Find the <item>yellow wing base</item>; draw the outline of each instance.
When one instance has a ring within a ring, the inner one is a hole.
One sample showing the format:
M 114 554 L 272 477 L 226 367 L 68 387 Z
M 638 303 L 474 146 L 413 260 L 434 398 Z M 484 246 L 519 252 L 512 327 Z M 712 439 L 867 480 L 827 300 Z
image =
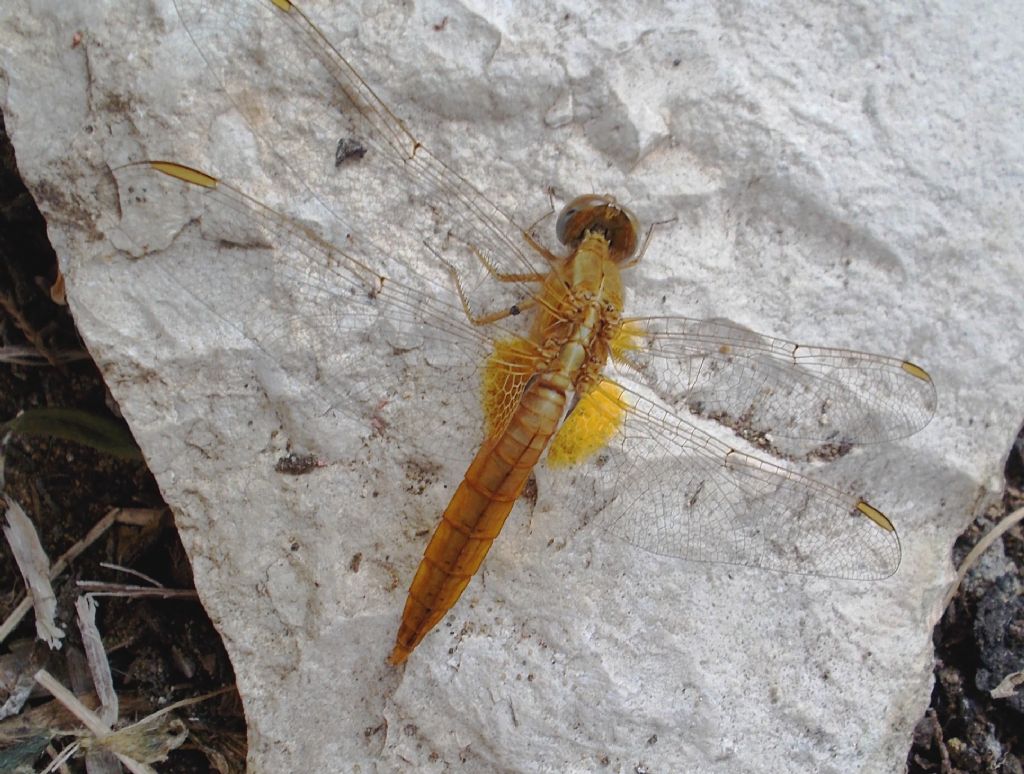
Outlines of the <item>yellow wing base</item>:
M 628 407 L 623 398 L 623 389 L 608 381 L 603 381 L 582 397 L 562 425 L 552 442 L 547 455 L 547 464 L 556 468 L 580 463 L 591 457 L 607 444 L 622 427 L 625 412 Z
M 536 371 L 539 359 L 536 346 L 528 340 L 521 338 L 509 338 L 496 341 L 494 351 L 488 358 L 481 387 L 482 391 L 481 399 L 485 418 L 487 438 L 494 438 L 505 430 L 517 406 L 530 379 Z
M 625 359 L 627 352 L 641 349 L 643 345 L 643 338 L 645 331 L 642 325 L 634 322 L 625 322 L 618 329 L 612 339 L 610 345 L 612 357 L 619 361 Z

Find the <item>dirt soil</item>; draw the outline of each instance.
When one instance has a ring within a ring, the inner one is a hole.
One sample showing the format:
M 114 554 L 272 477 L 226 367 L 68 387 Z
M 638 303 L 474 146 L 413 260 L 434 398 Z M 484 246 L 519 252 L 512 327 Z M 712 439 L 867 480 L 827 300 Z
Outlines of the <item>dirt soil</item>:
M 989 694 L 1007 675 L 1024 670 L 1024 541 L 1020 523 L 992 545 L 964 581 L 933 634 L 935 649 L 935 683 L 929 708 L 915 729 L 913 746 L 908 757 L 909 774 L 931 772 L 987 772 L 1003 774 L 1020 774 L 1024 769 L 1024 687 L 1010 698 L 995 699 Z M 969 551 L 993 526 L 1024 505 L 1024 431 L 1017 438 L 1006 467 L 1006 489 L 1002 502 L 975 521 L 954 546 L 954 563 L 958 568 Z
M 169 738 L 187 729 L 187 738 L 157 768 L 164 772 L 244 771 L 246 751 L 245 724 L 231 666 L 221 640 L 195 594 L 191 570 L 169 512 L 96 367 L 79 338 L 67 307 L 54 301 L 50 290 L 58 281 L 56 258 L 47 240 L 45 224 L 17 174 L 14 155 L 0 117 L 0 350 L 0 424 L 34 408 L 68 408 L 82 411 L 46 425 L 57 435 L 81 438 L 85 444 L 48 435 L 11 434 L 0 445 L 2 493 L 19 504 L 34 524 L 51 563 L 88 534 L 113 509 L 140 509 L 122 512 L 125 523 L 114 523 L 53 582 L 57 603 L 56 621 L 66 633 L 60 650 L 51 650 L 36 639 L 35 617 L 30 609 L 0 650 L 0 771 L 39 771 L 76 737 L 53 732 L 77 725 L 48 713 L 57 707 L 48 693 L 37 687 L 20 711 L 9 717 L 13 681 L 27 679 L 42 667 L 86 697 L 91 690 L 75 608 L 81 581 L 115 583 L 118 596 L 97 596 L 97 620 L 121 709 L 118 725 L 126 725 L 182 699 L 229 688 L 217 697 L 175 711 L 161 727 Z M 0 618 L 6 619 L 24 595 L 25 587 L 7 542 L 0 540 Z M 26 347 L 38 356 L 39 366 L 10 363 L 10 347 Z M 110 448 L 110 437 L 123 439 L 122 458 L 98 449 Z M 86 771 L 83 756 L 71 760 L 70 771 Z M 156 584 L 175 593 L 164 597 L 148 595 Z M 126 590 L 125 586 L 144 587 L 146 592 Z

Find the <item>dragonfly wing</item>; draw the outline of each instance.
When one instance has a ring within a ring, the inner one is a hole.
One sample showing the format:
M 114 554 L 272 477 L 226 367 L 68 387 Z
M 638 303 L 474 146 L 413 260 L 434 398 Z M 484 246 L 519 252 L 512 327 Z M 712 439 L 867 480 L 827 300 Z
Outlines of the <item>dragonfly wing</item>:
M 286 0 L 240 0 L 212 3 L 207 0 L 174 0 L 181 20 L 212 72 L 253 131 L 335 219 L 371 239 L 361 221 L 383 213 L 393 223 L 392 209 L 408 210 L 411 194 L 418 217 L 403 224 L 402 233 L 417 235 L 413 247 L 422 252 L 420 241 L 426 239 L 439 262 L 456 274 L 475 315 L 507 309 L 530 294 L 520 281 L 496 282 L 497 274 L 509 278 L 537 274 L 538 255 L 526 245 L 521 229 L 502 210 L 423 146 L 367 85 L 349 63 L 300 9 Z M 388 232 L 388 248 L 404 235 Z M 301 127 L 296 126 L 295 115 L 302 115 Z
M 484 426 L 479 389 L 484 364 L 492 349 L 492 339 L 469 324 L 459 304 L 433 295 L 428 281 L 405 264 L 375 255 L 372 268 L 364 257 L 326 242 L 314 230 L 282 215 L 230 185 L 195 170 L 166 162 L 143 162 L 114 170 L 122 200 L 119 236 L 139 253 L 150 251 L 143 241 L 160 218 L 154 216 L 182 193 L 197 197 L 189 206 L 199 214 L 205 248 L 190 263 L 160 264 L 160 255 L 149 255 L 146 260 L 165 269 L 166 276 L 220 319 L 256 344 L 269 362 L 303 383 L 324 403 L 320 408 L 346 415 L 373 432 L 381 432 L 382 410 L 399 393 L 402 403 L 431 402 L 419 414 L 442 425 L 452 416 Z M 244 317 L 224 310 L 245 309 Z M 489 333 L 501 333 L 500 325 L 489 327 Z M 238 278 L 234 284 L 224 282 L 225 276 Z M 387 379 L 401 368 L 401 378 Z
M 934 414 L 936 403 L 934 384 L 922 369 L 906 361 L 857 351 L 810 346 L 763 335 L 724 319 L 697 320 L 680 317 L 651 317 L 626 320 L 616 363 L 652 389 L 663 400 L 678 411 L 684 410 L 722 422 L 753 442 L 766 446 L 765 438 L 827 443 L 835 451 L 853 443 L 871 443 L 905 437 L 923 428 Z
M 639 394 L 607 380 L 597 388 L 621 409 L 622 428 L 595 461 L 600 479 L 608 488 L 600 521 L 611 533 L 656 554 L 706 562 L 734 564 L 785 572 L 854 579 L 880 579 L 895 573 L 901 557 L 898 536 L 887 518 L 862 499 L 733 448 Z

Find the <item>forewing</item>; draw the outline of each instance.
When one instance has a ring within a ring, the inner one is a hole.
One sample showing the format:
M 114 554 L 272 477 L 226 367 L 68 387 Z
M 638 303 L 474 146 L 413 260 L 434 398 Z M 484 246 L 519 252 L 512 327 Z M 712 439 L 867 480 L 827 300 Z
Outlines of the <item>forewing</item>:
M 509 308 L 529 295 L 529 289 L 516 282 L 496 282 L 495 275 L 528 275 L 537 273 L 537 257 L 524 241 L 521 230 L 502 210 L 423 146 L 367 85 L 353 67 L 299 8 L 284 0 L 174 0 L 187 31 L 213 73 L 250 126 L 327 210 L 353 230 L 373 239 L 359 223 L 373 213 L 389 215 L 387 209 L 408 208 L 411 196 L 417 217 L 409 217 L 402 230 L 428 242 L 435 256 L 456 274 L 475 316 Z M 295 115 L 302 115 L 301 126 L 296 126 Z
M 766 438 L 825 443 L 836 451 L 852 443 L 870 443 L 903 438 L 923 428 L 935 412 L 936 398 L 933 383 L 922 369 L 906 361 L 857 351 L 810 346 L 763 335 L 724 319 L 697 320 L 680 317 L 651 317 L 626 320 L 617 362 L 673 408 L 718 420 L 753 442 L 765 445 Z
M 621 407 L 624 422 L 621 430 L 597 458 L 595 474 L 608 497 L 599 522 L 613 534 L 656 554 L 704 562 L 734 564 L 785 572 L 854 579 L 880 579 L 895 573 L 900 561 L 900 541 L 887 518 L 863 500 L 798 473 L 737 450 L 640 395 L 607 380 L 598 387 Z

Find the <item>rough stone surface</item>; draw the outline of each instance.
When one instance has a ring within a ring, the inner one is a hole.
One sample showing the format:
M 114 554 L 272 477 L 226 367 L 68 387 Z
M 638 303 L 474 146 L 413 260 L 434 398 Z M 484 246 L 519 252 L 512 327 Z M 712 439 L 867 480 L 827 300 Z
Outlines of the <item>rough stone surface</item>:
M 797 340 L 890 353 L 925 365 L 939 387 L 939 412 L 926 430 L 904 441 L 861 449 L 814 475 L 870 495 L 898 524 L 905 554 L 897 576 L 872 584 L 801 578 L 658 558 L 605 538 L 542 470 L 535 500 L 519 505 L 467 596 L 399 671 L 385 664 L 408 583 L 429 531 L 479 437 L 480 427 L 442 404 L 459 386 L 405 384 L 399 358 L 361 364 L 380 373 L 379 417 L 323 411 L 339 394 L 318 379 L 320 363 L 274 361 L 263 341 L 305 334 L 283 310 L 270 318 L 244 272 L 188 273 L 211 249 L 242 254 L 253 246 L 202 240 L 194 202 L 157 200 L 141 235 L 121 222 L 109 168 L 132 160 L 167 157 L 214 170 L 260 198 L 345 240 L 292 173 L 310 160 L 275 161 L 231 107 L 166 0 L 144 3 L 38 1 L 0 10 L 4 112 L 24 176 L 47 215 L 79 327 L 176 514 L 201 596 L 228 644 L 249 723 L 253 771 L 409 770 L 899 772 L 931 686 L 931 631 L 948 580 L 950 542 L 999 487 L 1004 455 L 1021 421 L 1021 336 L 1022 32 L 1014 3 L 996 3 L 981 12 L 954 2 L 918 9 L 786 4 L 715 12 L 700 4 L 514 3 L 495 15 L 487 3 L 312 5 L 307 11 L 425 142 L 526 223 L 545 213 L 549 187 L 559 199 L 589 190 L 613 192 L 647 223 L 663 220 L 632 279 L 633 311 L 723 317 Z M 374 221 L 345 213 L 351 231 L 427 261 L 415 238 L 390 246 L 409 226 L 400 190 Z M 315 132 L 314 121 L 289 101 L 304 85 L 253 69 L 251 89 L 272 92 L 299 139 Z M 273 465 L 292 448 L 329 463 L 300 478 L 276 474 Z M 379 191 L 316 192 L 331 203 L 373 204 Z M 291 53 L 267 51 L 268 66 Z

